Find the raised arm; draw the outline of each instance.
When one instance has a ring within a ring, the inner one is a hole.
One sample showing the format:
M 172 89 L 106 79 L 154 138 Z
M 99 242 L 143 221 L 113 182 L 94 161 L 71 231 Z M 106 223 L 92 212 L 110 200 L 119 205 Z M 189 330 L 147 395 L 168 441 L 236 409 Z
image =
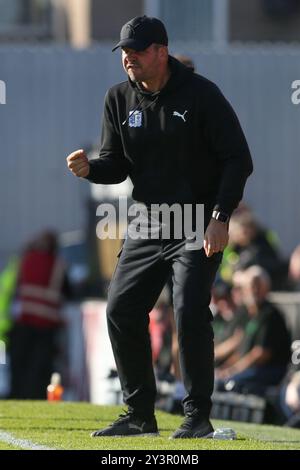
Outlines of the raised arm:
M 67 158 L 67 163 L 71 172 L 76 176 L 85 178 L 94 183 L 107 184 L 113 184 L 120 183 L 126 179 L 130 170 L 130 163 L 124 156 L 122 144 L 115 117 L 112 111 L 112 102 L 107 92 L 105 99 L 104 110 L 102 125 L 101 144 L 99 158 L 89 161 L 84 150 L 78 150 L 70 154 Z

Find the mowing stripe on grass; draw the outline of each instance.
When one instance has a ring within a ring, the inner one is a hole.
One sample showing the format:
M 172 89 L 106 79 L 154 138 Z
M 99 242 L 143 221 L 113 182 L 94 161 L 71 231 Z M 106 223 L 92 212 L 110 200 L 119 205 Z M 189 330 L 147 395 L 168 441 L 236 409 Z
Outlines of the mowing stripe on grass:
M 0 441 L 4 442 L 13 446 L 23 448 L 21 449 L 40 450 L 55 450 L 54 448 L 50 448 L 39 444 L 37 444 L 29 440 L 25 440 L 14 437 L 12 434 L 0 430 Z

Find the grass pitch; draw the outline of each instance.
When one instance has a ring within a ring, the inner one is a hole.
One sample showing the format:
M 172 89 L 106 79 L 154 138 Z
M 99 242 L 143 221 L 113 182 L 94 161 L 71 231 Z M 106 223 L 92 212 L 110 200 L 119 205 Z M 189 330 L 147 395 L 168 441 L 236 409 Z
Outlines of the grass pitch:
M 0 401 L 0 450 L 9 449 L 20 449 L 20 445 L 26 448 L 35 445 L 60 450 L 155 450 L 278 450 L 296 450 L 300 449 L 300 430 L 278 427 L 235 422 L 213 421 L 214 427 L 232 427 L 237 433 L 237 440 L 231 441 L 193 439 L 183 440 L 168 440 L 170 435 L 182 421 L 180 417 L 157 411 L 157 418 L 160 431 L 160 437 L 108 438 L 91 438 L 90 433 L 94 430 L 104 427 L 113 421 L 122 412 L 122 408 L 109 406 L 98 406 L 85 403 L 74 403 L 62 402 L 56 403 L 24 401 Z

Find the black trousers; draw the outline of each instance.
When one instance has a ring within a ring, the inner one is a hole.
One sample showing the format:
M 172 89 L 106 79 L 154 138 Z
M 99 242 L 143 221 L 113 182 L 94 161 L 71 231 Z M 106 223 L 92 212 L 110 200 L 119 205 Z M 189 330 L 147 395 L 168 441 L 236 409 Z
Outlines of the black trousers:
M 47 395 L 47 386 L 50 382 L 55 354 L 55 340 L 58 328 L 40 328 L 30 325 L 19 323 L 13 327 L 11 334 L 11 346 L 10 350 L 11 362 L 11 385 L 10 398 L 15 399 L 46 399 Z
M 212 316 L 209 306 L 211 297 L 210 293 L 213 282 L 223 254 L 218 252 L 208 259 L 203 249 L 192 251 L 186 249 L 185 240 L 143 239 L 132 239 L 129 235 L 125 240 L 108 292 L 107 318 L 109 334 L 124 397 L 124 402 L 142 416 L 147 416 L 153 414 L 156 395 L 156 387 L 153 369 L 150 340 L 148 328 L 149 315 L 171 272 L 173 281 L 173 298 L 175 318 L 177 328 L 180 356 L 180 363 L 183 379 L 187 394 L 183 401 L 185 413 L 197 409 L 202 416 L 208 417 L 211 407 L 211 397 L 214 381 L 214 355 L 213 332 L 211 324 Z

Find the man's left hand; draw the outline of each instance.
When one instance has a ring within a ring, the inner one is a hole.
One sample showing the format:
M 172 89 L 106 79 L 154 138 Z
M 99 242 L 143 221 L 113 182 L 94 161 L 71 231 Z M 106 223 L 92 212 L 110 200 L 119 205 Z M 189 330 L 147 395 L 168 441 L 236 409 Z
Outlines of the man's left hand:
M 204 237 L 204 249 L 207 257 L 211 257 L 215 253 L 223 251 L 228 243 L 228 224 L 219 221 L 212 218 L 206 230 Z

